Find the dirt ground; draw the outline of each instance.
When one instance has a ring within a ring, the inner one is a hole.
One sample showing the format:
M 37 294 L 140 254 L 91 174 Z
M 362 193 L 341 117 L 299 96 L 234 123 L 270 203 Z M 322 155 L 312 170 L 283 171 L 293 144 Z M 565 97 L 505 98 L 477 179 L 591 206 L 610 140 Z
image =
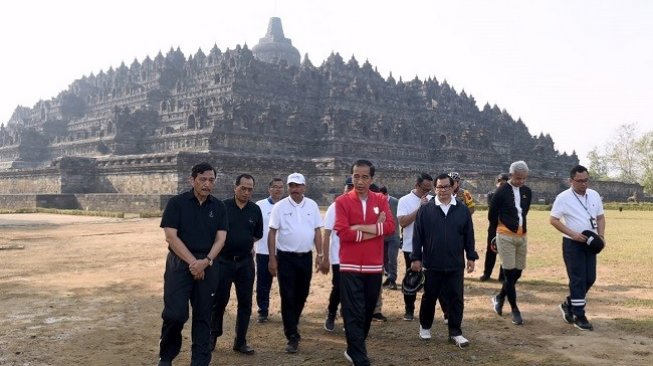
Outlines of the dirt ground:
M 162 278 L 166 248 L 158 219 L 126 219 L 38 214 L 0 215 L 0 361 L 0 365 L 156 365 L 162 305 Z M 508 317 L 501 318 L 491 311 L 489 298 L 499 287 L 498 281 L 478 282 L 479 270 L 466 277 L 463 331 L 472 344 L 463 351 L 446 342 L 446 328 L 440 320 L 434 328 L 432 341 L 421 341 L 418 337 L 418 321 L 403 322 L 403 300 L 400 291 L 385 291 L 383 312 L 390 320 L 385 323 L 374 323 L 367 344 L 372 362 L 377 365 L 649 365 L 653 364 L 652 296 L 650 287 L 635 287 L 614 283 L 599 282 L 592 291 L 590 319 L 596 328 L 594 332 L 583 332 L 563 323 L 557 305 L 565 295 L 566 287 L 561 266 L 538 271 L 538 278 L 546 278 L 544 271 L 550 271 L 552 281 L 534 280 L 526 272 L 519 286 L 520 305 L 525 321 L 523 326 L 512 326 Z M 299 354 L 285 355 L 277 284 L 273 285 L 270 323 L 250 323 L 248 342 L 257 350 L 254 356 L 239 355 L 231 350 L 235 309 L 233 299 L 225 316 L 226 331 L 213 355 L 212 365 L 348 365 L 343 355 L 345 344 L 340 318 L 335 332 L 329 333 L 322 328 L 330 283 L 327 276 L 315 273 L 307 305 L 300 326 L 302 337 Z M 187 324 L 182 351 L 175 364 L 189 364 L 189 324 Z M 628 299 L 648 304 L 642 307 L 621 305 Z M 484 246 L 478 245 L 480 256 L 484 258 Z

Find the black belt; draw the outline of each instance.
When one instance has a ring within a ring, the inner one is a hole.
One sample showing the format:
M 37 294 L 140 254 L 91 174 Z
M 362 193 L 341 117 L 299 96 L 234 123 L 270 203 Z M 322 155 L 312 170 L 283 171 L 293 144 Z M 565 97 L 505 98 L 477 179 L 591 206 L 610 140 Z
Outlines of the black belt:
M 280 255 L 294 256 L 298 257 L 307 256 L 312 256 L 312 251 L 306 252 L 293 252 L 287 251 L 277 250 L 277 254 Z
M 235 262 L 244 260 L 248 258 L 251 258 L 251 254 L 244 255 L 230 256 L 232 255 L 227 256 L 220 254 L 218 258 L 219 259 L 225 261 L 229 261 L 227 262 L 233 261 Z

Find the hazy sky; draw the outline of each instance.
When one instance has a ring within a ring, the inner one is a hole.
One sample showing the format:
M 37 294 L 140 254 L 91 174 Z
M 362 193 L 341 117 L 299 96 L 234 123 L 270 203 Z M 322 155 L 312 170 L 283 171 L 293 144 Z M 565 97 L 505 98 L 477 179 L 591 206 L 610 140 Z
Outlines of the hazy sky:
M 488 102 L 508 111 L 516 119 L 520 116 L 532 134 L 550 133 L 559 152 L 576 150 L 582 162 L 590 148 L 608 141 L 613 131 L 621 124 L 637 122 L 641 131 L 653 131 L 653 113 L 647 105 L 653 94 L 653 1 L 552 1 L 401 1 L 324 0 L 230 1 L 170 0 L 54 1 L 21 0 L 3 2 L 0 6 L 0 43 L 3 48 L 0 72 L 0 122 L 6 122 L 17 105 L 32 106 L 40 99 L 51 99 L 81 76 L 132 62 L 179 46 L 186 56 L 202 48 L 206 54 L 215 43 L 222 50 L 246 43 L 251 48 L 264 36 L 270 16 L 281 17 L 286 37 L 317 66 L 333 51 L 339 52 L 347 62 L 353 54 L 360 64 L 368 59 L 385 78 L 390 71 L 396 79 L 410 80 L 417 76 L 422 79 L 432 76 L 474 96 L 480 109 Z

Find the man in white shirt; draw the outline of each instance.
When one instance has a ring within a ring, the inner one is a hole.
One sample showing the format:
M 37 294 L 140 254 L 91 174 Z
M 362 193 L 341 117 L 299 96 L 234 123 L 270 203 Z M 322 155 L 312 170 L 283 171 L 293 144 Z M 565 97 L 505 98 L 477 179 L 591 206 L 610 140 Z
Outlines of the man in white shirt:
M 412 251 L 412 246 L 414 222 L 419 208 L 428 202 L 431 197 L 429 194 L 433 189 L 433 177 L 426 173 L 420 173 L 417 177 L 414 189 L 409 193 L 398 200 L 397 217 L 400 225 L 403 229 L 403 243 L 402 248 L 407 271 L 411 264 L 410 255 Z M 404 295 L 405 310 L 404 321 L 412 321 L 414 318 L 416 295 Z
M 569 280 L 570 295 L 560 306 L 564 321 L 572 324 L 580 330 L 593 330 L 593 326 L 587 319 L 585 313 L 586 295 L 596 279 L 596 254 L 591 251 L 587 242 L 588 237 L 582 233 L 587 230 L 599 235 L 605 244 L 605 219 L 603 207 L 599 194 L 588 187 L 590 177 L 587 170 L 584 166 L 578 165 L 570 170 L 570 189 L 563 191 L 556 197 L 551 212 L 550 223 L 563 234 L 563 256 Z
M 330 332 L 334 331 L 335 327 L 335 320 L 340 299 L 340 276 L 339 255 L 340 243 L 339 238 L 334 230 L 335 224 L 335 200 L 328 208 L 325 214 L 324 221 L 323 244 L 324 249 L 322 251 L 326 256 L 328 252 L 332 273 L 332 285 L 327 310 L 327 317 L 324 324 L 324 329 Z M 351 176 L 346 178 L 343 193 L 346 193 L 352 190 L 354 186 Z
M 312 250 L 314 245 L 317 250 L 322 250 L 321 226 L 322 222 L 318 204 L 311 199 L 304 196 L 306 182 L 304 176 L 299 173 L 291 173 L 287 179 L 289 196 L 281 200 L 273 207 L 269 223 L 268 245 L 269 255 L 268 269 L 273 277 L 278 275 L 279 290 L 281 298 L 281 309 L 284 333 L 288 341 L 286 349 L 286 353 L 297 353 L 300 337 L 298 329 L 298 323 L 309 293 L 312 274 Z M 323 260 L 323 253 L 318 252 L 317 263 L 321 272 L 328 273 L 328 260 Z
M 272 278 L 268 270 L 269 255 L 268 248 L 269 219 L 274 205 L 283 197 L 284 191 L 284 181 L 280 178 L 273 178 L 268 185 L 268 189 L 269 197 L 255 202 L 260 207 L 263 218 L 263 237 L 255 243 L 256 261 L 256 298 L 258 309 L 258 322 L 263 323 L 267 322 L 269 313 L 269 298 L 272 282 Z

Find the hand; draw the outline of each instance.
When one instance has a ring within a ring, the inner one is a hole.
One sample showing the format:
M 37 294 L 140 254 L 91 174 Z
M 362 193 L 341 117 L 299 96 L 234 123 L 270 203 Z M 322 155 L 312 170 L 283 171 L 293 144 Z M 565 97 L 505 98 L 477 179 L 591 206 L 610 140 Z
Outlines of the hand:
M 203 273 L 206 267 L 207 269 L 208 265 L 208 260 L 206 259 L 201 259 L 199 260 L 195 259 L 194 261 L 190 263 L 189 268 L 190 271 L 193 276 L 197 276 L 199 273 Z
M 360 226 L 361 225 L 358 224 L 350 226 L 350 229 L 353 231 L 359 231 L 360 227 Z
M 422 262 L 418 260 L 411 262 L 411 270 L 415 272 L 421 272 L 422 270 Z
M 587 241 L 587 237 L 581 233 L 575 232 L 571 237 L 572 240 L 584 243 Z
M 423 205 L 428 203 L 428 194 L 426 194 L 420 198 L 420 204 Z
M 386 219 L 386 217 L 385 212 L 381 212 L 378 217 L 377 219 L 377 223 L 384 223 Z
M 496 242 L 496 237 L 493 237 L 490 244 L 490 250 L 495 253 L 497 253 L 498 252 Z
M 474 271 L 475 267 L 475 261 L 471 260 L 467 260 L 467 266 L 466 264 L 467 272 L 468 273 L 472 273 Z
M 326 257 L 320 257 L 323 259 L 319 260 L 318 271 L 326 275 L 327 274 L 329 273 L 330 267 L 330 262 L 328 258 Z
M 198 275 L 193 275 L 195 281 L 196 280 L 203 280 L 205 276 L 205 272 L 203 270 L 202 272 L 197 274 Z
M 272 254 L 270 254 L 269 258 L 268 267 L 268 271 L 269 271 L 271 276 L 274 277 L 277 275 L 277 264 L 276 257 Z

